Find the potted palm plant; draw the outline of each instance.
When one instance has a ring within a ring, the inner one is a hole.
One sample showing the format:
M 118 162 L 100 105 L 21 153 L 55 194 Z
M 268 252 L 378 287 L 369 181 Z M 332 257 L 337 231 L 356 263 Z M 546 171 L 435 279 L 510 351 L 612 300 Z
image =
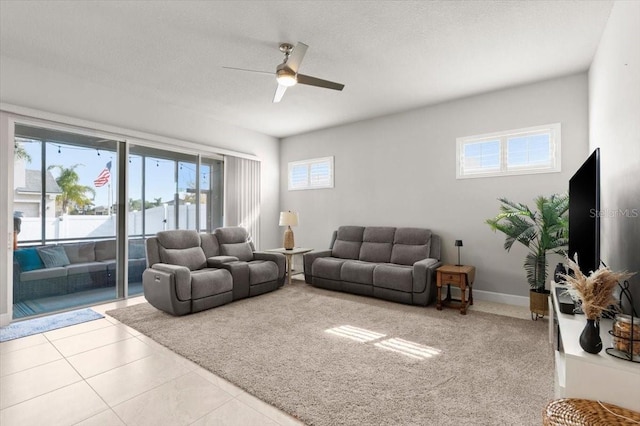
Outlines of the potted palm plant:
M 537 211 L 532 211 L 527 205 L 511 201 L 505 198 L 500 198 L 500 213 L 494 218 L 485 221 L 492 229 L 500 231 L 506 235 L 504 247 L 508 252 L 516 241 L 530 249 L 524 260 L 524 267 L 530 288 L 530 309 L 533 320 L 548 314 L 548 296 L 549 292 L 546 288 L 547 270 L 547 253 L 551 252 L 564 255 L 564 248 L 568 242 L 568 194 L 554 194 L 549 197 L 539 196 L 535 201 Z

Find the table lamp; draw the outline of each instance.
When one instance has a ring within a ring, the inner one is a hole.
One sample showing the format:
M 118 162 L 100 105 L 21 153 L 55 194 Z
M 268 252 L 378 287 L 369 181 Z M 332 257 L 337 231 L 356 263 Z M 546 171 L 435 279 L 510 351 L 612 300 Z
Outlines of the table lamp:
M 284 232 L 284 240 L 283 245 L 286 250 L 290 250 L 294 248 L 294 235 L 291 226 L 298 226 L 298 214 L 287 210 L 286 212 L 280 212 L 279 226 L 287 226 L 287 228 Z
M 455 245 L 458 249 L 458 261 L 456 265 L 454 266 L 462 266 L 460 260 L 460 247 L 464 246 L 463 245 L 463 241 L 461 240 L 455 240 Z

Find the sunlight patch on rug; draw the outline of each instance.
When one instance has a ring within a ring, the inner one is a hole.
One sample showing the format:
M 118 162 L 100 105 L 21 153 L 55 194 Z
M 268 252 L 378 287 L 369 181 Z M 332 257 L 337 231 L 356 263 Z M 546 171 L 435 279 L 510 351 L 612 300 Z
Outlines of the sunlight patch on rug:
M 379 339 L 386 336 L 386 335 L 372 331 L 360 328 L 347 325 L 336 327 L 329 329 L 325 330 L 326 333 L 332 334 L 337 336 L 349 338 L 349 339 L 364 343 Z
M 391 338 L 374 344 L 374 346 L 387 350 L 388 350 L 408 356 L 412 358 L 421 360 L 431 358 L 441 353 L 441 350 L 398 338 Z

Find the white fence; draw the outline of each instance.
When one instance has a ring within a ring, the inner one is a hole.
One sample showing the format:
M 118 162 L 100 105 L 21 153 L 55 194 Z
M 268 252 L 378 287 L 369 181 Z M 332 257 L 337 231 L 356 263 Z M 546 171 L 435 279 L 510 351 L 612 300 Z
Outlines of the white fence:
M 58 217 L 45 219 L 46 240 L 81 238 L 91 238 L 114 237 L 116 233 L 116 215 L 65 215 Z M 196 205 L 179 205 L 179 226 L 176 226 L 175 215 L 175 205 L 164 205 L 144 210 L 146 234 L 154 234 L 162 230 L 175 229 L 196 229 Z M 18 237 L 19 241 L 41 240 L 41 217 L 22 217 L 21 231 Z M 128 213 L 128 235 L 142 235 L 143 211 L 134 211 Z M 206 205 L 202 204 L 200 208 L 201 223 L 206 220 Z

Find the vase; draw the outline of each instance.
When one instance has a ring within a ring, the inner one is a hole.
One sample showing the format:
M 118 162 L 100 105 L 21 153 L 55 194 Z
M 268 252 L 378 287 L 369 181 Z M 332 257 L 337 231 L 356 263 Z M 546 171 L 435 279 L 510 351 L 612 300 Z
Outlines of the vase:
M 587 322 L 580 336 L 579 342 L 583 350 L 589 353 L 595 354 L 599 353 L 602 349 L 602 341 L 600 337 L 600 333 L 599 322 L 594 319 L 587 319 Z

